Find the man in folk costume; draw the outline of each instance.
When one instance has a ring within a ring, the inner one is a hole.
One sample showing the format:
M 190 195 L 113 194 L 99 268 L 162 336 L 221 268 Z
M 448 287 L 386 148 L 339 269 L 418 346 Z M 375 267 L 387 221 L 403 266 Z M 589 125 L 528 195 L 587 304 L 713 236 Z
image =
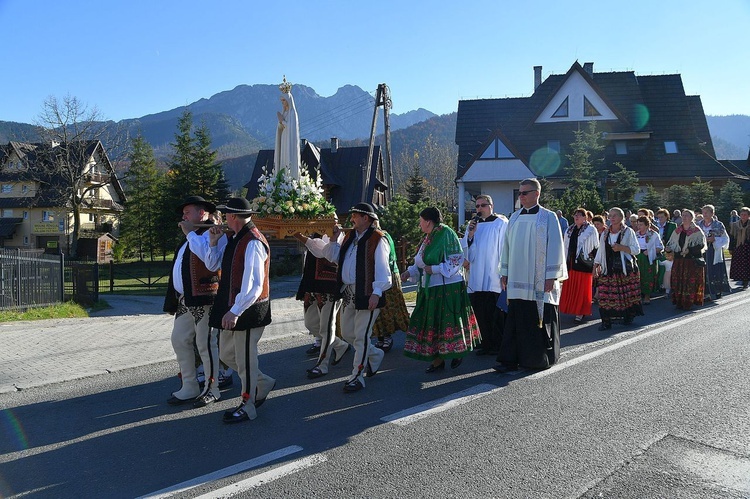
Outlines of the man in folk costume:
M 219 273 L 208 269 L 204 262 L 209 249 L 210 236 L 206 228 L 195 229 L 195 224 L 210 224 L 210 213 L 215 212 L 216 206 L 199 196 L 188 196 L 176 210 L 183 218 L 179 225 L 186 237 L 176 252 L 164 304 L 164 311 L 175 316 L 171 339 L 180 369 L 182 386 L 167 402 L 171 405 L 191 404 L 195 407 L 202 407 L 220 399 L 220 392 L 218 384 L 219 372 L 219 360 L 217 334 L 209 325 L 209 313 L 219 287 Z M 202 392 L 196 377 L 194 345 L 197 349 L 207 377 Z
M 477 351 L 477 355 L 498 354 L 505 317 L 505 313 L 497 305 L 502 289 L 499 272 L 499 264 L 507 223 L 505 216 L 493 214 L 493 200 L 489 195 L 483 194 L 476 197 L 476 215 L 469 224 L 461 243 L 462 248 L 469 266 L 468 291 L 472 307 L 476 316 L 482 340 L 481 347 Z
M 389 245 L 382 232 L 373 228 L 373 222 L 379 218 L 369 203 L 359 203 L 350 210 L 353 228 L 339 245 L 338 239 L 341 229 L 337 225 L 334 231 L 334 240 L 325 246 L 323 253 L 329 261 L 338 262 L 338 271 L 337 278 L 342 299 L 341 328 L 344 340 L 354 346 L 355 350 L 352 374 L 343 387 L 345 392 L 356 392 L 365 387 L 364 376 L 373 377 L 379 369 L 385 352 L 370 343 L 372 328 L 381 308 L 385 306 L 384 292 L 392 286 L 391 273 L 388 262 L 389 252 Z
M 500 363 L 493 368 L 498 372 L 507 372 L 517 369 L 519 365 L 526 368 L 546 369 L 558 361 L 560 350 L 559 303 L 561 291 L 561 282 L 567 278 L 562 235 L 556 213 L 537 205 L 542 186 L 534 177 L 520 182 L 519 197 L 522 208 L 511 215 L 505 237 L 501 259 L 501 281 L 508 294 L 508 310 L 498 359 Z
M 338 296 L 339 287 L 337 276 L 337 265 L 329 261 L 323 257 L 323 250 L 326 244 L 330 242 L 328 237 L 315 234 L 309 238 L 297 232 L 294 237 L 305 245 L 307 251 L 305 256 L 303 273 L 296 299 L 303 301 L 305 326 L 320 342 L 318 361 L 315 366 L 307 370 L 307 377 L 312 380 L 328 374 L 329 364 L 337 365 L 351 347 L 348 343 L 336 336 L 336 321 L 341 305 L 341 301 Z M 336 240 L 340 244 L 343 240 L 342 235 Z
M 255 419 L 257 415 L 256 410 L 264 401 L 277 382 L 260 371 L 258 364 L 258 343 L 266 326 L 271 322 L 269 283 L 270 250 L 266 239 L 249 218 L 252 213 L 249 202 L 243 198 L 230 198 L 226 204 L 218 207 L 225 213 L 227 226 L 235 233 L 224 237 L 221 228 L 215 227 L 210 229 L 210 248 L 206 263 L 209 269 L 216 270 L 220 268 L 222 272 L 217 295 L 209 319 L 210 326 L 221 329 L 220 350 L 222 361 L 237 372 L 241 380 L 242 396 L 239 407 L 224 413 L 224 423 L 235 423 Z M 218 241 L 226 238 L 226 244 L 222 247 Z

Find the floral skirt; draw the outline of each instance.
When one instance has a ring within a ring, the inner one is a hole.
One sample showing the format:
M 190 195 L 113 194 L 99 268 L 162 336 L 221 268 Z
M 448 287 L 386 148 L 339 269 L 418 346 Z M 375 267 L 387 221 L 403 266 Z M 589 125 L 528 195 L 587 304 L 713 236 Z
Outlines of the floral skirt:
M 438 358 L 452 358 L 463 357 L 480 342 L 480 333 L 464 282 L 451 283 L 419 290 L 416 306 L 412 314 L 406 336 L 404 354 L 409 357 L 421 360 L 432 360 Z
M 390 335 L 397 331 L 407 331 L 409 324 L 409 314 L 405 303 L 399 275 L 394 273 L 392 287 L 385 291 L 386 304 L 380 311 L 372 330 L 372 337 L 382 338 L 387 335 Z
M 569 270 L 568 275 L 568 279 L 563 282 L 559 308 L 559 312 L 568 314 L 579 315 L 591 315 L 592 311 L 592 274 L 587 272 L 582 272 L 574 270 Z
M 650 264 L 648 256 L 646 253 L 638 253 L 636 257 L 639 270 L 640 282 L 640 292 L 643 294 L 650 294 L 661 289 L 658 280 L 658 261 L 655 261 L 654 264 Z
M 695 259 L 685 258 L 675 258 L 672 269 L 671 276 L 672 301 L 678 308 L 688 310 L 694 305 L 702 305 L 704 298 L 704 273 L 705 267 L 696 265 Z
M 641 294 L 639 273 L 631 273 L 627 275 L 619 273 L 615 273 L 607 275 L 600 275 L 598 282 L 598 293 L 599 297 L 598 302 L 601 317 L 632 317 L 636 315 L 643 315 L 640 302 L 641 298 Z
M 746 281 L 750 281 L 750 243 L 746 243 L 737 247 L 733 252 L 730 270 L 730 278 L 734 280 L 746 282 Z

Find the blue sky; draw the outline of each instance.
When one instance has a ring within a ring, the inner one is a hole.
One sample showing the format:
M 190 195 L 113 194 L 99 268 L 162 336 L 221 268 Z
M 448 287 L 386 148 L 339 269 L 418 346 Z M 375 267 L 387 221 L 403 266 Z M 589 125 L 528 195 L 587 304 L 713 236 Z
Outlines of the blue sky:
M 454 112 L 460 99 L 529 96 L 533 90 L 533 65 L 543 65 L 543 75 L 566 72 L 574 62 L 593 62 L 595 72 L 632 70 L 641 75 L 680 73 L 687 93 L 700 95 L 707 115 L 750 114 L 750 0 L 701 1 L 635 0 L 628 2 L 515 0 L 463 1 L 382 0 L 378 2 L 313 0 L 274 2 L 252 0 L 211 2 L 194 0 L 104 1 L 0 0 L 0 44 L 5 64 L 4 77 L 0 79 L 0 121 L 34 122 L 46 97 L 71 95 L 99 109 L 104 117 L 115 120 L 138 117 L 184 105 L 242 84 L 279 83 L 282 77 L 313 87 L 321 96 L 328 96 L 347 83 L 373 92 L 380 82 L 390 85 L 395 114 L 422 107 L 439 114 Z

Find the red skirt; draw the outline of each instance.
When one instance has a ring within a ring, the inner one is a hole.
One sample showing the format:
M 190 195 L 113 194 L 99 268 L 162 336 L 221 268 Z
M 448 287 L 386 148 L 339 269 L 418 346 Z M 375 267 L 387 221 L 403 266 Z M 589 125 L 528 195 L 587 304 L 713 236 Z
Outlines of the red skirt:
M 572 269 L 568 271 L 568 279 L 563 282 L 559 308 L 560 313 L 579 315 L 591 315 L 592 311 L 592 285 L 593 277 L 591 273 L 577 271 Z

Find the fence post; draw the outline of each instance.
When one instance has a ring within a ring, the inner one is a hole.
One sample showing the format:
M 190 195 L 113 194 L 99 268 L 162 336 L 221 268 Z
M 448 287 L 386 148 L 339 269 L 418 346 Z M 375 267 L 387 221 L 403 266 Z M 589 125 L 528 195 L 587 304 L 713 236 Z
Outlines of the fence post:
M 98 262 L 94 264 L 93 272 L 92 287 L 92 298 L 94 303 L 99 302 L 99 282 L 100 268 Z
M 111 294 L 112 293 L 114 292 L 114 261 L 110 260 L 109 264 L 110 284 L 109 289 Z
M 22 289 L 22 277 L 21 254 L 21 249 L 17 247 L 16 256 L 16 264 L 17 286 L 16 303 L 19 307 L 22 302 L 21 297 L 22 299 L 21 287 Z
M 398 264 L 401 272 L 405 271 L 406 267 L 406 241 L 403 236 L 399 240 L 398 253 L 399 257 Z
M 60 302 L 64 304 L 64 284 L 65 268 L 65 264 L 64 253 L 60 251 L 60 284 L 59 288 L 60 298 Z

